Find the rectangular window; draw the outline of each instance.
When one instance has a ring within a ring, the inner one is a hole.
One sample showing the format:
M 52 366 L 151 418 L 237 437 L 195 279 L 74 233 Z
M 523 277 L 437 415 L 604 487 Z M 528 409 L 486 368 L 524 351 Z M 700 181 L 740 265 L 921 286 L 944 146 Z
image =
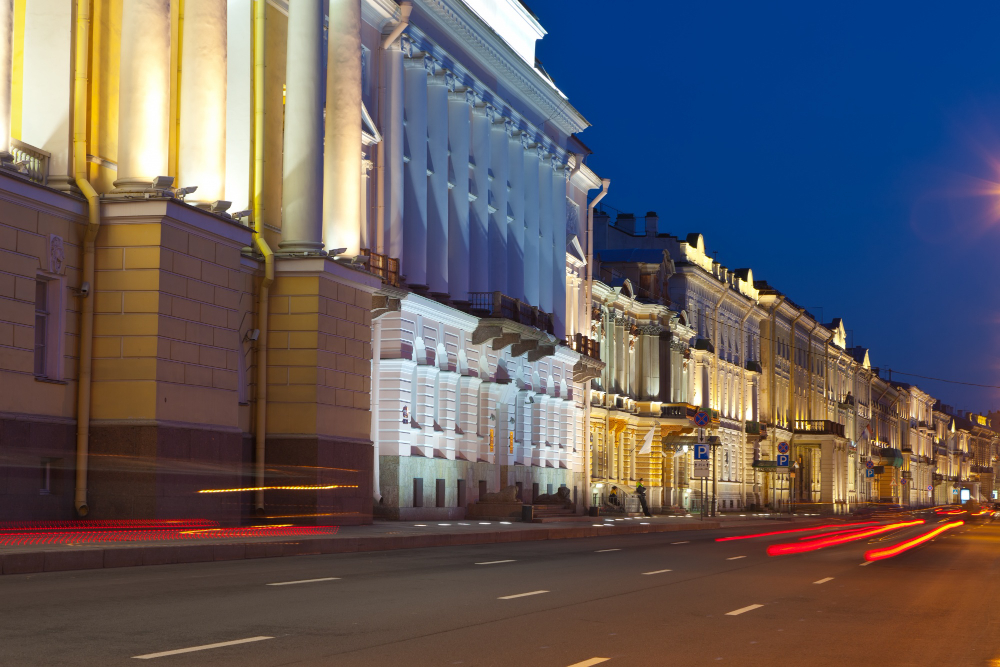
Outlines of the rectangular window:
M 52 459 L 46 458 L 42 458 L 40 469 L 41 474 L 40 493 L 42 495 L 50 495 L 52 492 Z
M 34 373 L 37 376 L 43 377 L 47 376 L 48 365 L 47 361 L 48 349 L 49 316 L 48 305 L 48 281 L 42 280 L 36 280 L 35 299 Z

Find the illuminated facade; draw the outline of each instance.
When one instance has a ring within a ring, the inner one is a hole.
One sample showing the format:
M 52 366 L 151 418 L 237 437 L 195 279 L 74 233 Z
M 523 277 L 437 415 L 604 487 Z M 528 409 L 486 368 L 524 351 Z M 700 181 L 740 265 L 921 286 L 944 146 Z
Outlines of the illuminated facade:
M 533 16 L 517 1 L 428 0 L 414 3 L 406 32 L 388 41 L 374 59 L 384 91 L 380 126 L 384 144 L 376 166 L 384 206 L 375 212 L 370 238 L 373 255 L 398 266 L 398 279 L 389 279 L 375 296 L 372 436 L 377 460 L 376 513 L 387 518 L 458 518 L 485 494 L 515 485 L 523 502 L 566 486 L 580 507 L 584 497 L 583 408 L 588 365 L 599 368 L 577 345 L 582 326 L 584 248 L 588 191 L 602 184 L 584 162 L 587 150 L 573 135 L 589 126 L 534 60 L 534 43 L 546 33 Z
M 690 504 L 687 473 L 682 442 L 693 442 L 690 419 L 689 342 L 693 335 L 681 312 L 670 308 L 666 288 L 674 267 L 664 250 L 646 249 L 642 250 L 601 250 L 595 254 L 595 268 L 601 280 L 594 280 L 590 335 L 599 343 L 604 369 L 591 383 L 589 410 L 589 434 L 591 446 L 591 500 L 603 505 L 613 484 L 625 493 L 633 493 L 638 480 L 643 478 L 650 508 Z M 651 429 L 653 433 L 649 453 L 640 452 Z
M 447 505 L 456 506 L 457 478 L 494 490 L 509 483 L 580 486 L 579 428 L 586 362 L 564 339 L 580 330 L 581 304 L 579 254 L 567 255 L 568 242 L 584 237 L 587 192 L 601 183 L 583 162 L 587 150 L 571 136 L 588 126 L 534 60 L 534 42 L 546 34 L 531 14 L 514 0 L 420 0 L 400 5 L 390 0 L 148 0 L 16 0 L 0 3 L 0 68 L 11 75 L 0 79 L 0 253 L 0 450 L 16 481 L 0 490 L 0 518 L 125 517 L 205 516 L 235 522 L 251 514 L 307 516 L 321 522 L 369 523 L 373 496 L 389 507 L 413 507 L 412 478 L 448 479 Z M 204 495 L 201 488 L 259 490 Z

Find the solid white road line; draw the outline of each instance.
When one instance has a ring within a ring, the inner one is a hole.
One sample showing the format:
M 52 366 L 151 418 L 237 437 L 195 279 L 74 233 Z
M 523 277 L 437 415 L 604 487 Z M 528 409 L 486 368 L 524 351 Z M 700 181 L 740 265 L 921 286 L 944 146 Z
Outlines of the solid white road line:
M 742 608 L 726 613 L 725 615 L 736 616 L 744 613 L 750 611 L 754 610 L 763 606 L 764 605 L 758 604 L 754 604 L 746 607 Z
M 673 570 L 667 569 L 662 569 L 664 570 L 660 570 L 648 572 L 641 573 L 644 575 L 653 575 L 663 573 L 670 572 Z
M 336 577 L 327 577 L 325 578 L 321 578 L 305 580 L 271 583 L 265 584 L 268 586 L 280 586 L 300 584 L 320 582 L 327 581 L 340 580 Z
M 537 591 L 529 592 L 525 593 L 506 596 L 499 597 L 498 600 L 505 600 L 547 593 L 550 591 L 544 590 L 539 590 Z
M 516 562 L 513 558 L 508 560 L 503 560 L 484 562 L 480 562 L 474 564 L 478 565 L 488 565 L 506 563 L 512 562 Z
M 744 558 L 747 556 L 734 556 L 736 557 L 732 557 L 725 559 L 730 561 Z
M 609 658 L 604 658 L 596 657 L 581 662 L 575 663 L 568 667 L 591 667 L 598 664 L 605 662 L 609 660 Z
M 275 637 L 265 636 L 258 636 L 249 638 L 193 647 L 142 655 L 137 656 L 133 656 L 133 659 L 150 659 L 217 648 L 259 641 L 271 639 Z
M 596 553 L 601 553 L 619 551 L 622 549 L 618 548 L 613 548 L 612 549 L 608 549 L 598 550 L 594 552 Z
M 677 542 L 671 543 L 674 545 L 686 544 L 690 542 L 688 541 L 679 541 L 681 542 Z
M 814 582 L 812 583 L 817 584 L 821 584 L 825 583 L 834 579 L 833 577 L 828 577 Z

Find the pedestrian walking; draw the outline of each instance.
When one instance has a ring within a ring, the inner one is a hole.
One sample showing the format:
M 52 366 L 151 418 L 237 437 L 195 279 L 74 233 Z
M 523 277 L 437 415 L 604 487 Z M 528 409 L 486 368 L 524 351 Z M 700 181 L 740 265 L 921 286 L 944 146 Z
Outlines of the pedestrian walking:
M 652 517 L 648 507 L 646 497 L 646 491 L 643 482 L 643 478 L 640 478 L 637 483 L 636 490 L 643 513 L 647 517 Z

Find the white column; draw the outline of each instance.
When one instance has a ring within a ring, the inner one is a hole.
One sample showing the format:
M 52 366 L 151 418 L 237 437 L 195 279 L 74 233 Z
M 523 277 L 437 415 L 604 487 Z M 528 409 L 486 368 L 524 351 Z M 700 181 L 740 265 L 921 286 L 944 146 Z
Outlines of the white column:
M 567 301 L 567 277 L 566 244 L 567 239 L 566 224 L 567 213 L 566 182 L 567 173 L 565 164 L 559 163 L 552 171 L 552 202 L 553 260 L 552 269 L 553 291 L 553 311 L 554 334 L 559 340 L 567 337 L 567 322 L 572 320 L 575 309 Z
M 232 210 L 238 211 L 252 208 L 249 183 L 252 166 L 252 129 L 253 125 L 252 84 L 252 0 L 229 0 L 227 15 L 227 42 L 226 129 L 225 196 L 234 203 Z
M 448 99 L 447 72 L 439 67 L 434 75 L 428 78 L 427 93 L 427 143 L 428 177 L 427 216 L 427 286 L 430 293 L 445 294 L 449 293 L 448 231 L 449 233 L 448 206 L 449 175 L 448 170 Z
M 374 248 L 374 230 L 369 219 L 371 208 L 371 204 L 369 194 L 371 190 L 370 183 L 370 172 L 374 165 L 373 161 L 362 155 L 360 172 L 361 176 L 360 193 L 360 213 L 361 217 L 360 234 L 360 242 L 362 248 Z
M 278 246 L 285 252 L 320 252 L 323 248 L 322 209 L 323 166 L 322 73 L 322 50 L 323 6 L 322 0 L 296 0 L 289 4 L 287 30 L 287 50 L 282 196 L 282 240 Z
M 206 204 L 225 199 L 227 84 L 227 0 L 201 0 L 185 3 L 182 42 L 180 88 L 180 123 L 178 143 L 178 186 L 197 186 L 197 190 L 188 198 L 189 202 Z
M 490 200 L 491 190 L 491 123 L 487 105 L 479 103 L 472 108 L 470 159 L 471 170 L 470 219 L 469 225 L 470 237 L 470 290 L 474 292 L 485 292 L 494 289 L 490 284 L 491 264 L 494 260 L 491 254 L 492 246 L 490 242 L 491 218 Z M 502 249 L 506 252 L 505 245 Z
M 472 260 L 470 230 L 470 204 L 469 197 L 470 175 L 471 107 L 474 102 L 473 93 L 463 86 L 457 86 L 448 96 L 448 142 L 449 164 L 448 217 L 448 263 L 449 293 L 454 301 L 467 301 L 470 287 L 470 258 Z
M 143 190 L 149 187 L 156 176 L 167 175 L 168 163 L 170 83 L 171 21 L 169 0 L 135 0 L 123 3 L 122 16 L 119 86 L 118 177 L 114 184 L 117 191 Z M 6 137 L 9 133 L 0 129 L 0 134 Z
M 510 123 L 508 147 L 508 201 L 510 212 L 508 216 L 507 239 L 507 295 L 516 299 L 524 299 L 525 287 L 525 260 L 524 245 L 525 241 L 524 150 L 521 145 L 521 132 L 512 128 L 514 124 Z
M 382 158 L 385 164 L 380 167 L 383 171 L 383 193 L 384 219 L 378 222 L 383 226 L 378 252 L 401 260 L 404 255 L 403 208 L 404 196 L 404 109 L 404 58 L 401 44 L 397 42 L 384 50 L 383 58 L 385 89 L 381 102 L 383 119 L 383 147 Z
M 13 0 L 0 0 L 0 158 L 7 162 L 10 157 L 11 113 L 12 95 L 13 36 L 14 4 Z
M 72 46 L 72 4 L 67 0 L 33 0 L 25 4 L 21 140 L 51 153 L 47 185 L 60 190 L 68 190 L 73 179 L 72 150 L 72 124 L 71 120 L 73 67 Z M 54 81 L 64 82 L 64 85 L 53 85 Z
M 523 262 L 524 282 L 524 300 L 533 306 L 539 306 L 540 289 L 539 280 L 539 226 L 540 218 L 539 195 L 539 163 L 540 157 L 537 145 L 528 135 L 522 134 L 524 173 L 523 189 L 524 193 L 524 258 Z
M 360 255 L 362 225 L 360 153 L 360 129 L 362 124 L 361 55 L 361 0 L 329 0 L 329 13 L 323 193 L 323 238 L 327 251 L 344 248 L 347 256 Z
M 509 171 L 510 141 L 505 120 L 495 109 L 487 107 L 486 117 L 490 126 L 489 191 L 488 199 L 489 205 L 488 241 L 489 253 L 489 284 L 488 291 L 499 291 L 511 296 L 508 274 L 509 251 L 508 222 L 509 195 L 508 186 L 510 175 Z
M 427 121 L 428 63 L 424 53 L 415 50 L 408 42 L 404 42 L 405 85 L 404 90 L 404 141 L 406 152 L 403 158 L 404 164 L 403 249 L 401 271 L 410 285 L 427 286 L 427 200 L 428 196 Z
M 540 145 L 538 149 L 539 161 L 538 183 L 539 197 L 539 272 L 538 276 L 539 292 L 538 306 L 547 313 L 553 313 L 554 296 L 553 279 L 553 253 L 552 190 L 553 184 L 551 155 Z

